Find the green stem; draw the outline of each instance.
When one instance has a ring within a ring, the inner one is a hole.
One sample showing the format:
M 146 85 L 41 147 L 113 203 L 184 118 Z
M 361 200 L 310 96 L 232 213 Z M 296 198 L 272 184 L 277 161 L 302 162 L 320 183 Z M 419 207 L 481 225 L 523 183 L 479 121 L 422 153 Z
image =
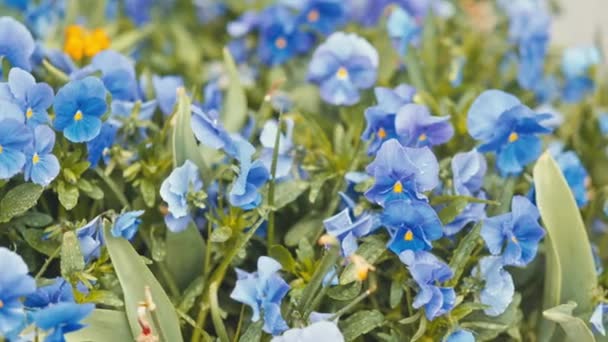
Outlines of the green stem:
M 229 342 L 229 337 L 222 319 L 219 306 L 218 297 L 218 289 L 220 285 L 221 281 L 210 283 L 209 292 L 209 301 L 211 308 L 211 315 L 212 319 L 218 338 L 223 342 Z
M 308 312 L 307 308 L 309 308 L 314 299 L 315 294 L 322 285 L 322 281 L 330 267 L 334 265 L 340 256 L 339 249 L 337 246 L 332 246 L 328 251 L 323 258 L 319 267 L 315 271 L 309 283 L 305 289 L 302 296 L 300 303 L 301 303 L 299 310 L 301 313 Z M 306 318 L 304 315 L 303 317 L 305 320 Z
M 270 250 L 275 240 L 275 219 L 274 208 L 275 186 L 276 180 L 275 180 L 277 164 L 278 164 L 278 157 L 279 147 L 281 132 L 281 113 L 277 123 L 277 132 L 275 138 L 271 167 L 270 174 L 271 172 L 271 177 L 268 189 L 268 204 L 271 210 L 269 214 L 268 222 L 267 237 L 267 249 Z
M 335 314 L 328 319 L 328 321 L 332 321 L 344 314 L 368 297 L 374 292 L 375 292 L 376 288 L 372 288 L 367 290 L 356 298 L 350 303 L 336 312 Z
M 233 340 L 233 342 L 237 342 L 239 337 L 242 326 L 244 315 L 245 309 L 245 305 L 241 305 L 240 316 L 239 314 L 239 319 L 236 330 Z
M 70 80 L 69 76 L 59 69 L 51 64 L 50 62 L 45 59 L 42 62 L 43 66 L 47 71 L 47 72 L 60 82 L 63 84 L 68 83 Z
M 117 198 L 123 207 L 124 208 L 126 209 L 130 207 L 130 205 L 126 197 L 115 182 L 99 168 L 98 167 L 93 170 L 97 173 L 97 174 L 106 184 L 114 194 Z
M 47 259 L 38 272 L 35 277 L 35 280 L 38 280 L 44 273 L 48 268 L 49 267 L 51 262 L 58 256 L 61 250 L 61 246 L 59 246 Z

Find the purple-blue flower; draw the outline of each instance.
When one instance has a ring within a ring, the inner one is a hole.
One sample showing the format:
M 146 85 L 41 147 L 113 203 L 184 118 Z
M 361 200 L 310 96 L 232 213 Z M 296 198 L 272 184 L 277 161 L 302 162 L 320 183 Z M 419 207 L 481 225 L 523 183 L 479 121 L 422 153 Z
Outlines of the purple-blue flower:
M 589 202 L 589 194 L 588 189 L 590 178 L 587 171 L 575 151 L 563 151 L 563 144 L 557 143 L 551 145 L 548 149 L 554 158 L 561 170 L 572 192 L 579 207 L 583 207 Z
M 454 133 L 454 130 L 450 122 L 450 116 L 432 116 L 430 112 L 426 106 L 412 103 L 402 106 L 397 113 L 395 123 L 396 134 L 401 137 L 400 141 L 404 146 L 413 147 L 433 146 L 443 144 L 450 140 Z
M 234 181 L 230 190 L 228 198 L 231 205 L 248 210 L 256 208 L 261 204 L 262 198 L 259 190 L 267 181 L 270 177 L 269 171 L 266 169 L 261 160 L 252 161 L 252 157 L 256 149 L 247 141 L 243 139 L 236 139 L 237 160 L 240 162 L 239 174 L 235 181 Z
M 107 108 L 106 101 L 106 90 L 100 79 L 95 77 L 90 76 L 80 80 L 71 81 L 60 89 L 55 97 L 54 106 L 56 116 L 54 125 L 57 130 L 62 131 L 67 139 L 73 142 L 86 142 L 90 141 L 98 135 L 101 129 L 102 123 L 101 117 L 105 113 Z
M 49 185 L 57 176 L 60 170 L 60 165 L 56 156 L 51 153 L 55 144 L 55 134 L 52 129 L 45 125 L 39 125 L 33 129 L 34 134 L 33 143 L 25 149 L 26 161 L 24 171 L 24 179 L 43 186 Z
M 0 17 L 0 37 L 3 37 L 0 41 L 0 64 L 4 57 L 9 61 L 12 67 L 17 67 L 29 71 L 31 70 L 31 66 L 30 59 L 34 52 L 35 48 L 35 44 L 32 36 L 25 26 L 11 17 L 5 17 Z M 0 66 L 0 72 L 2 69 L 1 64 Z
M 87 148 L 88 154 L 87 159 L 89 162 L 91 168 L 95 168 L 99 163 L 103 159 L 106 163 L 108 160 L 110 147 L 113 145 L 119 128 L 115 123 L 111 122 L 106 122 L 101 126 L 100 132 L 97 136 L 87 143 Z
M 605 325 L 605 321 L 608 317 L 608 315 L 604 315 L 608 312 L 608 304 L 604 303 L 599 303 L 594 310 L 589 320 L 589 321 L 596 331 L 600 333 L 602 336 L 606 336 Z
M 277 121 L 271 119 L 266 122 L 260 135 L 260 143 L 264 148 L 261 153 L 260 159 L 268 171 L 271 170 L 273 156 L 276 137 L 277 133 L 280 133 L 278 148 L 278 153 L 276 170 L 275 175 L 277 179 L 283 178 L 289 175 L 292 167 L 294 158 L 292 151 L 294 146 L 292 139 L 294 123 L 293 120 L 289 119 L 284 120 L 286 128 L 285 134 L 278 132 L 279 129 Z
M 512 277 L 507 271 L 503 269 L 504 265 L 501 258 L 497 256 L 487 256 L 480 259 L 479 264 L 473 271 L 485 282 L 484 286 L 479 295 L 479 301 L 483 304 L 489 307 L 484 309 L 484 313 L 489 316 L 497 316 L 503 313 L 511 302 L 514 294 L 514 285 Z
M 174 169 L 169 176 L 161 185 L 160 193 L 161 197 L 168 204 L 168 213 L 165 217 L 165 222 L 169 230 L 173 232 L 180 232 L 186 229 L 192 220 L 191 213 L 192 209 L 190 203 L 188 203 L 188 194 L 201 191 L 203 187 L 203 183 L 200 176 L 198 167 L 190 161 L 186 160 L 183 165 Z
M 388 229 L 391 239 L 388 244 L 389 249 L 398 255 L 405 250 L 411 250 L 415 251 L 428 250 L 432 248 L 431 242 L 440 238 L 443 236 L 442 224 L 436 212 L 429 204 L 424 201 L 408 199 L 398 199 L 387 202 L 380 218 L 381 223 Z
M 415 88 L 406 84 L 402 84 L 393 89 L 381 87 L 377 87 L 374 89 L 377 105 L 370 107 L 365 110 L 365 116 L 367 125 L 365 130 L 362 135 L 362 139 L 371 141 L 368 150 L 369 155 L 375 154 L 384 141 L 395 138 L 400 139 L 396 133 L 395 124 L 396 114 L 401 107 L 407 103 L 411 103 L 416 92 Z
M 86 326 L 80 322 L 85 318 L 91 314 L 95 308 L 95 304 L 79 304 L 66 302 L 62 302 L 32 313 L 32 317 L 35 324 L 40 329 L 48 332 L 44 342 L 65 342 L 65 334 L 79 330 Z
M 76 235 L 79 241 L 81 251 L 86 263 L 95 258 L 99 258 L 101 252 L 101 248 L 105 243 L 102 226 L 101 217 L 97 216 L 89 222 L 76 230 Z
M 223 149 L 229 156 L 236 156 L 237 152 L 236 147 L 232 139 L 221 123 L 216 117 L 212 117 L 209 112 L 206 112 L 193 105 L 192 108 L 192 113 L 191 124 L 194 135 L 201 144 L 216 149 Z
M 9 179 L 20 172 L 23 168 L 26 162 L 25 150 L 31 146 L 33 137 L 30 129 L 22 123 L 13 119 L 2 119 L 2 104 L 0 102 L 0 131 L 0 179 Z
M 10 339 L 17 334 L 22 327 L 26 317 L 21 298 L 35 292 L 36 288 L 36 284 L 33 278 L 28 273 L 28 268 L 22 258 L 17 254 L 4 247 L 0 247 L 0 284 L 0 324 L 0 336 L 4 336 Z
M 436 283 L 442 283 L 452 278 L 453 272 L 448 265 L 429 252 L 421 251 L 416 252 L 409 250 L 405 250 L 399 256 L 400 260 L 407 265 L 411 275 L 418 285 L 421 288 L 415 298 L 412 307 L 417 308 L 424 307 L 427 319 L 431 320 L 452 310 L 455 304 L 456 298 L 454 289 L 450 287 L 441 287 Z
M 366 172 L 375 178 L 375 184 L 364 194 L 370 201 L 382 205 L 389 200 L 401 198 L 426 199 L 424 192 L 432 190 L 439 184 L 438 174 L 439 166 L 435 156 L 428 147 L 418 148 L 403 147 L 397 140 L 391 139 L 384 143 L 378 151 L 375 160 L 366 167 Z
M 117 217 L 111 230 L 112 235 L 115 237 L 122 237 L 128 240 L 131 240 L 137 232 L 142 221 L 140 217 L 144 213 L 143 209 L 138 211 L 134 211 L 126 212 L 122 214 Z
M 459 329 L 455 331 L 453 331 L 449 336 L 448 335 L 444 341 L 445 342 L 475 342 L 475 338 L 472 332 L 468 330 L 464 329 Z
M 490 252 L 494 255 L 502 255 L 505 265 L 526 266 L 536 255 L 539 241 L 544 237 L 545 233 L 538 221 L 540 217 L 538 210 L 526 197 L 520 196 L 514 196 L 512 200 L 511 212 L 496 216 L 484 220 L 481 230 L 481 234 Z
M 601 61 L 600 53 L 596 47 L 578 47 L 565 50 L 562 56 L 562 60 L 561 69 L 564 76 L 565 82 L 562 94 L 562 98 L 567 102 L 578 102 L 588 93 L 593 90 L 595 86 L 593 80 L 589 74 L 592 67 L 599 64 Z
M 341 243 L 342 254 L 346 257 L 354 253 L 358 249 L 357 238 L 362 237 L 367 235 L 377 228 L 379 223 L 377 216 L 371 213 L 365 213 L 355 218 L 354 223 L 350 213 L 350 208 L 346 208 L 335 215 L 328 218 L 323 221 L 324 226 L 328 234 L 335 237 Z
M 306 1 L 298 1 L 300 13 L 298 19 L 299 22 L 306 27 L 314 30 L 326 35 L 331 33 L 345 22 L 346 16 L 346 9 L 342 0 L 308 0 Z
M 393 45 L 399 54 L 403 56 L 407 54 L 408 48 L 410 44 L 416 43 L 421 30 L 421 28 L 415 18 L 406 11 L 400 7 L 395 7 L 390 14 L 387 21 L 387 28 L 388 34 L 392 41 Z
M 274 337 L 270 342 L 292 342 L 296 341 L 301 342 L 318 342 L 322 341 L 341 342 L 345 341 L 343 336 L 336 323 L 327 321 L 317 321 L 304 328 L 293 328 L 286 331 L 280 336 Z
M 231 298 L 250 307 L 253 310 L 252 321 L 257 322 L 263 313 L 264 324 L 263 330 L 268 333 L 273 335 L 277 335 L 289 328 L 281 315 L 281 302 L 289 290 L 289 286 L 281 277 L 278 273 L 282 266 L 275 260 L 267 256 L 263 256 L 258 259 L 256 272 L 250 273 L 244 271 L 237 268 L 237 281 L 234 289 L 230 295 Z
M 360 90 L 372 87 L 376 81 L 379 58 L 378 54 L 374 47 L 365 39 L 352 33 L 337 32 L 329 36 L 327 40 L 316 49 L 309 65 L 308 74 L 308 80 L 320 86 L 320 93 L 323 100 L 334 105 L 352 105 L 360 101 Z
M 154 75 L 152 78 L 152 84 L 155 92 L 159 107 L 164 114 L 167 115 L 171 114 L 177 99 L 177 89 L 184 86 L 184 83 L 182 78 L 178 76 L 158 76 Z
M 28 126 L 33 127 L 40 124 L 48 124 L 49 118 L 47 110 L 53 102 L 54 96 L 53 90 L 47 83 L 37 83 L 32 75 L 20 68 L 12 68 L 9 73 L 8 82 L 4 83 L 0 83 L 0 100 L 7 101 L 19 107 L 22 117 L 27 122 Z
M 537 114 L 523 104 L 515 97 L 499 90 L 487 90 L 477 97 L 469 109 L 467 120 L 467 127 L 471 136 L 483 144 L 477 148 L 481 152 L 496 152 L 496 164 L 502 175 L 516 175 L 522 172 L 525 166 L 537 159 L 541 152 L 542 143 L 537 135 L 547 133 L 551 131 L 540 123 L 550 116 L 545 114 Z
M 90 66 L 92 72 L 98 71 L 101 72 L 101 78 L 106 88 L 112 96 L 112 100 L 130 101 L 134 101 L 138 99 L 138 88 L 133 61 L 118 52 L 111 50 L 104 50 L 94 56 Z
M 54 282 L 49 285 L 39 287 L 36 291 L 25 298 L 24 305 L 29 308 L 44 308 L 48 306 L 62 302 L 75 302 L 71 284 L 67 282 L 64 278 L 57 277 Z

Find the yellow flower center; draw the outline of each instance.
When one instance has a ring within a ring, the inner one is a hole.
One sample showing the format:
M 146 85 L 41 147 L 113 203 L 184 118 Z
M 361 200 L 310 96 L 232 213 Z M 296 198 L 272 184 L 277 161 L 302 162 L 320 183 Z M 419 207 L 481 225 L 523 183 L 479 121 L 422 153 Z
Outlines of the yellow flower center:
M 387 134 L 385 130 L 381 127 L 382 128 L 379 128 L 377 132 L 377 136 L 381 139 L 382 139 L 386 138 Z
M 75 114 L 73 118 L 74 118 L 75 121 L 81 121 L 83 119 L 83 115 L 81 111 L 79 109 Z
M 0 154 L 2 154 L 4 149 L 3 150 L 3 146 L 1 144 L 0 147 Z
M 92 57 L 101 51 L 107 49 L 110 45 L 110 40 L 107 34 L 103 29 L 99 28 L 90 31 L 78 25 L 71 25 L 66 30 L 64 44 L 64 52 L 77 61 L 81 60 L 84 57 Z
M 403 186 L 401 182 L 399 181 L 398 181 L 394 184 L 393 188 L 393 192 L 396 193 L 402 193 L 403 191 Z
M 314 22 L 318 21 L 320 17 L 320 13 L 316 10 L 312 10 L 308 13 L 307 18 L 307 20 L 310 22 Z
M 283 49 L 287 46 L 287 42 L 285 38 L 281 37 L 280 37 L 275 40 L 275 46 L 279 49 Z
M 425 133 L 423 133 L 419 135 L 418 140 L 421 142 L 426 141 L 428 137 L 427 136 Z
M 0 308 L 1 310 L 4 306 L 4 303 L 1 299 L 0 301 Z
M 513 235 L 511 238 L 511 239 L 514 243 L 518 243 L 519 242 L 517 238 Z
M 33 112 L 32 108 L 28 108 L 25 114 L 26 118 L 29 119 L 33 116 Z
M 419 94 L 415 94 L 412 99 L 413 103 L 419 104 L 423 104 L 423 102 L 422 98 Z
M 32 158 L 32 162 L 34 165 L 40 162 L 40 158 L 38 154 L 39 153 L 35 153 Z
M 414 238 L 413 232 L 410 230 L 409 230 L 405 233 L 404 238 L 404 240 L 407 241 L 412 241 Z
M 516 141 L 517 139 L 518 141 L 519 135 L 515 132 L 513 132 L 509 135 L 508 140 L 511 143 Z
M 340 67 L 336 73 L 337 77 L 340 79 L 344 79 L 348 78 L 349 74 L 347 69 L 343 67 Z

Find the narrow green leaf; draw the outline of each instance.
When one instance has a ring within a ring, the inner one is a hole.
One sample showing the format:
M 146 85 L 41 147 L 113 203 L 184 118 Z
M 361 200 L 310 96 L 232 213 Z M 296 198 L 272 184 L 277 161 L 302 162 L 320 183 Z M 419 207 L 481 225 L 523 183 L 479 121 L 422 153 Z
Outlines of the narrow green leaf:
M 466 265 L 469 260 L 474 249 L 476 248 L 480 241 L 480 236 L 481 224 L 477 223 L 460 242 L 458 246 L 454 252 L 449 264 L 450 268 L 454 271 L 454 276 L 447 282 L 447 286 L 455 286 L 460 278 L 465 269 Z
M 440 211 L 438 215 L 440 219 L 443 224 L 447 224 L 451 222 L 465 209 L 468 204 L 468 200 L 461 198 L 457 198 L 449 204 Z
M 80 244 L 74 232 L 73 231 L 69 231 L 64 233 L 61 248 L 61 265 L 60 263 L 62 277 L 69 279 L 76 273 L 80 272 L 84 269 L 85 265 L 84 259 L 80 248 Z
M 269 255 L 276 260 L 282 265 L 283 269 L 291 273 L 295 273 L 296 262 L 291 253 L 288 249 L 281 245 L 273 245 L 269 250 Z
M 137 318 L 137 311 L 138 303 L 145 299 L 144 294 L 144 290 L 147 285 L 150 289 L 152 297 L 157 306 L 156 312 L 160 326 L 155 326 L 154 331 L 159 332 L 162 330 L 163 336 L 166 336 L 167 341 L 183 341 L 177 314 L 169 298 L 159 283 L 129 242 L 122 238 L 113 237 L 110 231 L 111 225 L 108 221 L 104 221 L 104 236 L 110 257 L 124 294 L 125 310 L 133 336 L 138 336 L 140 329 Z
M 363 310 L 355 313 L 339 323 L 340 329 L 346 341 L 352 341 L 365 334 L 382 325 L 385 320 L 383 315 L 380 311 L 374 310 Z
M 89 342 L 124 341 L 134 341 L 135 339 L 130 329 L 127 318 L 124 312 L 111 310 L 97 309 L 88 317 L 82 322 L 86 325 L 83 329 L 65 335 L 67 342 L 81 342 L 85 341 Z
M 567 183 L 558 166 L 550 154 L 546 153 L 539 158 L 533 170 L 537 204 L 545 227 L 547 231 L 546 244 L 546 262 L 545 283 L 543 305 L 545 310 L 570 301 L 575 301 L 578 305 L 577 312 L 592 312 L 592 297 L 597 284 L 597 280 L 593 258 L 585 226 L 576 203 Z M 539 326 L 539 341 L 548 341 L 552 338 L 556 323 L 544 319 Z
M 182 87 L 177 90 L 178 93 L 174 127 L 172 139 L 173 151 L 173 163 L 174 167 L 179 167 L 187 160 L 189 160 L 198 166 L 200 172 L 205 181 L 209 175 L 208 168 L 202 156 L 200 147 L 198 145 L 193 133 L 191 123 L 192 110 L 191 109 L 191 100 Z
M 7 192 L 0 202 L 0 222 L 7 222 L 14 217 L 21 215 L 34 206 L 35 206 L 42 193 L 44 188 L 38 185 L 31 183 L 25 183 L 15 187 Z
M 394 309 L 395 308 L 401 304 L 401 301 L 404 293 L 402 285 L 403 285 L 403 279 L 400 278 L 394 279 L 391 282 L 389 296 L 389 306 Z
M 146 206 L 150 208 L 154 206 L 156 199 L 156 189 L 153 183 L 147 179 L 143 179 L 140 184 L 140 189 L 142 196 L 143 199 Z
M 260 321 L 250 323 L 248 327 L 241 337 L 240 336 L 239 342 L 256 342 L 261 340 L 262 334 L 263 320 L 258 320 Z
M 362 286 L 362 282 L 353 282 L 349 284 L 333 286 L 327 291 L 327 295 L 331 298 L 340 301 L 349 301 L 354 299 L 360 294 Z
M 236 132 L 240 130 L 247 120 L 247 100 L 245 92 L 241 84 L 239 71 L 232 56 L 227 48 L 223 48 L 224 63 L 228 73 L 230 83 L 226 92 L 226 96 L 223 107 L 222 120 L 226 129 L 230 132 Z
M 543 317 L 551 321 L 559 323 L 563 329 L 569 341 L 586 342 L 596 342 L 592 332 L 583 320 L 572 315 L 573 311 L 578 305 L 574 302 L 571 301 L 566 304 L 559 305 L 550 309 L 543 311 Z

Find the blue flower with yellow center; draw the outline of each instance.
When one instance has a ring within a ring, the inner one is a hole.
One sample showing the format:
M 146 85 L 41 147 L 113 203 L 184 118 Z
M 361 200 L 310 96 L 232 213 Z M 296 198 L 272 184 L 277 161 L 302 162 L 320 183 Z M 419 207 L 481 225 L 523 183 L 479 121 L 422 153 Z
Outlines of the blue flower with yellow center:
M 24 152 L 32 143 L 32 132 L 25 124 L 13 119 L 3 119 L 0 115 L 0 179 L 9 179 L 21 171 L 26 161 L 26 156 Z
M 394 253 L 398 254 L 405 250 L 428 250 L 432 248 L 431 242 L 442 237 L 443 233 L 442 225 L 436 212 L 429 204 L 423 201 L 406 199 L 401 199 L 388 202 L 385 207 L 380 219 L 381 223 L 388 229 L 391 239 L 388 246 Z
M 4 83 L 0 83 L 0 100 L 9 102 L 20 109 L 12 111 L 21 113 L 20 118 L 24 118 L 26 123 L 31 127 L 41 124 L 47 123 L 49 119 L 47 110 L 53 102 L 54 94 L 52 89 L 47 83 L 36 83 L 34 77 L 25 70 L 18 68 L 12 68 L 9 73 L 8 82 Z
M 31 179 L 34 183 L 44 186 L 48 185 L 58 176 L 60 169 L 60 165 L 56 156 L 51 153 L 55 144 L 55 134 L 52 129 L 45 125 L 39 125 L 34 130 L 34 143 L 25 150 L 27 157 L 24 172 L 24 178 L 27 182 Z

